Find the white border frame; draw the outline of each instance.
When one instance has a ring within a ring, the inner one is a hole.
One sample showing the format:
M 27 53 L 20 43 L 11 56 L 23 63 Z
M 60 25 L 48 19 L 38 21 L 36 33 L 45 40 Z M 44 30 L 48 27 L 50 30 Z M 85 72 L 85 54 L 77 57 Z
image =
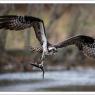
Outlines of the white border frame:
M 59 4 L 63 3 L 67 4 L 66 3 L 76 4 L 76 3 L 80 4 L 78 3 L 83 4 L 90 4 L 95 3 L 95 0 L 89 0 L 91 1 L 87 0 L 88 1 L 84 0 L 74 0 L 76 1 L 72 0 L 34 0 L 36 1 L 30 0 L 0 0 L 1 5 L 3 3 L 9 3 L 7 4 L 13 3 L 11 4 L 17 3 L 18 5 L 18 3 L 22 4 L 27 3 L 27 4 L 31 3 L 35 4 L 33 3 L 45 4 L 43 3 L 47 3 L 51 4 L 49 3 L 55 4 L 55 3 Z
M 61 3 L 68 4 L 68 3 L 71 4 L 69 3 L 74 4 L 93 4 L 94 3 L 95 5 L 95 1 L 93 0 L 88 1 L 90 0 L 85 1 L 87 0 L 78 0 L 80 1 L 76 0 L 75 1 L 73 0 L 63 0 L 65 1 L 61 0 L 34 0 L 36 1 L 30 0 L 15 0 L 17 1 L 11 0 L 0 0 L 0 4 L 5 4 L 3 3 L 12 4 L 23 4 L 27 3 L 27 4 L 31 3 L 36 4 L 45 4 L 43 3 L 50 4 L 63 4 Z M 81 95 L 79 94 L 84 95 L 95 95 L 95 92 L 0 92 L 0 95 Z

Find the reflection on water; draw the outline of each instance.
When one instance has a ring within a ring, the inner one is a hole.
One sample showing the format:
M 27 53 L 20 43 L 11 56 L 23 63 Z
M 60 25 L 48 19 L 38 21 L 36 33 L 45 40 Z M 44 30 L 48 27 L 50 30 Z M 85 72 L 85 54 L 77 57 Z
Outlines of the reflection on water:
M 79 68 L 77 69 L 72 70 L 66 71 L 68 70 L 60 71 L 49 71 L 45 73 L 45 79 L 42 78 L 42 73 L 40 72 L 35 72 L 29 73 L 31 72 L 25 73 L 13 73 L 1 74 L 0 77 L 0 91 L 81 91 L 88 90 L 86 91 L 94 90 L 95 92 L 95 70 L 93 69 L 85 69 Z

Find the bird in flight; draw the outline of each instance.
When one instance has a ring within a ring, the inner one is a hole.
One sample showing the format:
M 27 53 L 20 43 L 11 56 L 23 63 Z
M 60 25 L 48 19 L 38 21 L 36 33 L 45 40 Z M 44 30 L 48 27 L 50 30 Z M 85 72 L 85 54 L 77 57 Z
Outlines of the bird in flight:
M 55 52 L 55 51 L 59 49 L 57 48 L 62 48 L 70 45 L 74 45 L 78 47 L 79 50 L 83 52 L 83 54 L 92 58 L 95 58 L 95 39 L 91 37 L 82 35 L 75 36 L 68 39 L 59 43 L 56 45 L 51 45 L 47 40 L 45 30 L 44 24 L 43 20 L 40 19 L 35 17 L 29 16 L 21 16 L 11 15 L 8 15 L 4 16 L 0 16 L 0 29 L 4 29 L 7 30 L 7 29 L 11 30 L 15 30 L 15 31 L 19 30 L 23 30 L 27 28 L 33 27 L 37 38 L 42 46 L 42 48 L 38 50 L 42 52 L 42 60 L 44 59 L 45 55 L 47 55 L 51 52 Z M 37 67 L 42 69 L 41 70 L 44 72 L 43 67 L 43 60 L 42 63 L 38 65 L 39 64 L 30 64 L 35 66 Z
M 37 38 L 39 41 L 41 45 L 43 50 L 42 55 L 42 61 L 44 59 L 45 55 L 49 54 L 51 50 L 52 51 L 56 49 L 52 46 L 51 45 L 47 40 L 46 36 L 44 23 L 43 20 L 35 17 L 29 16 L 22 16 L 10 15 L 6 15 L 4 16 L 0 16 L 0 29 L 4 29 L 7 30 L 7 29 L 11 30 L 15 30 L 15 31 L 19 30 L 23 30 L 27 28 L 33 27 Z M 39 65 L 43 65 L 43 61 L 42 63 Z

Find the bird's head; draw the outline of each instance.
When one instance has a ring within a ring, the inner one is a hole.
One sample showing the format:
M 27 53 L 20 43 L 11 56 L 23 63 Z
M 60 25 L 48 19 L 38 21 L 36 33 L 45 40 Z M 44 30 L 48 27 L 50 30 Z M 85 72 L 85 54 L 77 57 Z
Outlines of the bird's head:
M 57 51 L 56 47 L 52 46 L 49 46 L 48 49 L 49 55 L 52 55 L 56 53 Z

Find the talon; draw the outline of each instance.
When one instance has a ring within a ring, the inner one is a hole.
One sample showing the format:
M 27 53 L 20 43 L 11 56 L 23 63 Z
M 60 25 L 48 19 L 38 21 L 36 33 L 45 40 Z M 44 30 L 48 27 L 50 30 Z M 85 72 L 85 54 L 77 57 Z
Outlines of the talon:
M 31 63 L 31 65 L 36 66 L 34 67 L 40 68 L 43 73 L 43 80 L 44 78 L 44 72 L 45 74 L 44 68 L 42 63 L 40 64 L 35 64 Z

